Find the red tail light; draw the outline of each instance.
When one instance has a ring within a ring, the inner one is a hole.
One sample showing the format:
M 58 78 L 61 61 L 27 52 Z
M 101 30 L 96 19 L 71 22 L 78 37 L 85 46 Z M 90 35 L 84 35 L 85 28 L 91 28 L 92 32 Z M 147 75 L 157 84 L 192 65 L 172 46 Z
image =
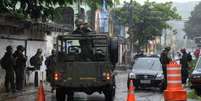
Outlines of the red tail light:
M 62 74 L 59 72 L 54 72 L 53 75 L 53 79 L 56 81 L 61 79 Z
M 104 72 L 103 75 L 103 79 L 106 80 L 110 80 L 111 78 L 111 73 L 108 73 Z

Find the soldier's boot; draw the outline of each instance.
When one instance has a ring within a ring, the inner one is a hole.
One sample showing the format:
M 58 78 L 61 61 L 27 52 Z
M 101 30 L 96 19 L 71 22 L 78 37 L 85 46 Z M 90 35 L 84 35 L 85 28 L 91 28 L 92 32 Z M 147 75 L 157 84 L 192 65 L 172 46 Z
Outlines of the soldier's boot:
M 5 91 L 8 92 L 10 91 L 9 86 L 9 80 L 8 75 L 6 75 L 5 80 L 4 87 L 5 85 Z

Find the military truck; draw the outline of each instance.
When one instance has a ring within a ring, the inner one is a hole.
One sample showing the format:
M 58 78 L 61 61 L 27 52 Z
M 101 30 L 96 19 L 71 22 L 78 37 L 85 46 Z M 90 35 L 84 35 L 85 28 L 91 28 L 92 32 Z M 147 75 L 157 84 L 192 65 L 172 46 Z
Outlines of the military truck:
M 56 47 L 57 53 L 57 62 L 55 66 L 54 67 L 54 71 L 52 74 L 52 78 L 54 83 L 56 87 L 56 97 L 57 101 L 65 101 L 66 99 L 66 94 L 67 96 L 67 101 L 73 101 L 74 92 L 84 92 L 87 94 L 91 94 L 95 92 L 103 93 L 105 96 L 105 101 L 112 101 L 114 100 L 115 92 L 115 76 L 113 72 L 114 68 L 115 70 L 115 65 L 118 60 L 118 43 L 116 38 L 111 38 L 107 35 L 103 34 L 88 34 L 84 35 L 78 34 L 74 35 L 70 34 L 71 35 L 62 35 L 57 37 Z

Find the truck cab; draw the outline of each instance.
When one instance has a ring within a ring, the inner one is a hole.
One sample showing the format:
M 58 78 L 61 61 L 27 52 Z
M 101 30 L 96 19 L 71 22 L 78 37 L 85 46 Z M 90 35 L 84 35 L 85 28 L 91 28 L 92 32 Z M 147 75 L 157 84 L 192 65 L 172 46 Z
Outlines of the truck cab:
M 65 95 L 68 94 L 67 101 L 73 101 L 73 98 L 74 92 L 84 92 L 87 94 L 91 94 L 95 92 L 103 93 L 105 96 L 105 101 L 112 101 L 114 100 L 115 92 L 115 76 L 113 72 L 116 63 L 118 59 L 118 43 L 109 37 L 110 36 L 99 34 L 88 34 L 84 35 L 78 34 L 74 35 L 70 34 L 72 35 L 66 35 L 58 36 L 56 41 L 57 59 L 56 65 L 54 67 L 51 78 L 54 83 L 56 87 L 56 97 L 57 101 L 65 101 L 66 98 Z

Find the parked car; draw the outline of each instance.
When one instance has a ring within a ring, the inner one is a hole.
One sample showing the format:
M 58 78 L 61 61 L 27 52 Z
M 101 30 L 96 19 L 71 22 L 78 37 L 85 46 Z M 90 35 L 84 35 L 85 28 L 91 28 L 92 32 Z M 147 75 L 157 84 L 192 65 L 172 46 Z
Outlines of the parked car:
M 163 91 L 165 87 L 164 86 L 164 76 L 162 70 L 162 66 L 160 62 L 159 57 L 141 57 L 137 59 L 133 65 L 131 72 L 128 75 L 128 80 L 127 84 L 129 85 L 129 81 L 132 80 L 133 80 L 133 83 L 136 89 L 147 87 L 159 87 L 161 91 Z
M 195 68 L 192 73 L 190 77 L 191 87 L 191 88 L 195 89 L 195 90 L 199 96 L 200 94 L 201 96 L 201 57 L 200 57 L 197 62 Z

